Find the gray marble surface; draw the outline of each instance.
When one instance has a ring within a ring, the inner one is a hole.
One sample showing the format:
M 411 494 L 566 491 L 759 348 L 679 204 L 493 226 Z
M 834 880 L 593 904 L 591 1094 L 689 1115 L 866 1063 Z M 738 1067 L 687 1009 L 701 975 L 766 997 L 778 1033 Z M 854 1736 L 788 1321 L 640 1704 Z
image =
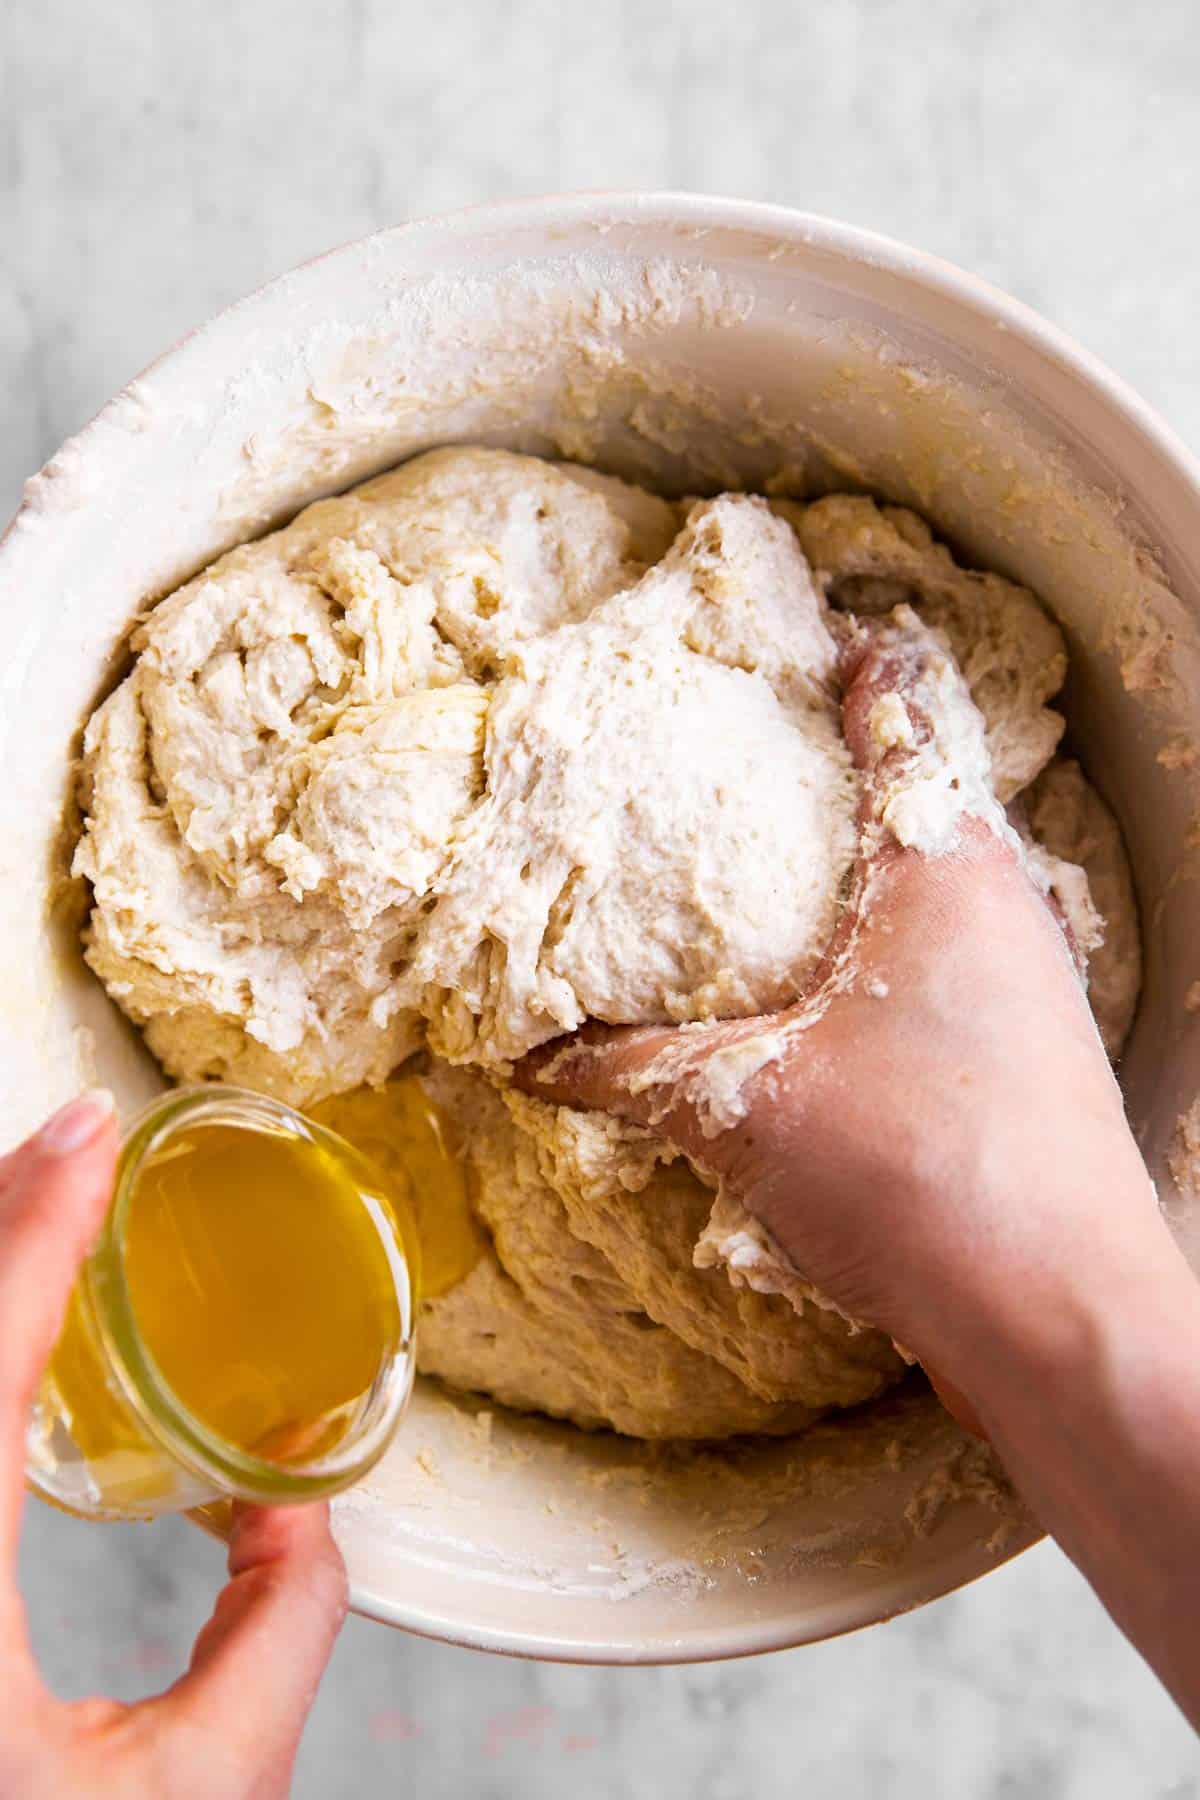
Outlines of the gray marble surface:
M 1200 448 L 1200 257 L 1200 43 L 1194 0 L 1159 0 L 1135 10 L 1108 0 L 828 0 L 819 8 L 777 1 L 467 0 L 347 0 L 343 6 L 291 0 L 123 0 L 119 7 L 44 0 L 0 11 L 0 515 L 10 512 L 21 480 L 130 375 L 194 323 L 278 271 L 333 244 L 410 216 L 490 198 L 580 187 L 684 187 L 780 201 L 874 227 L 959 261 L 1029 301 L 1107 359 Z M 1045 1545 L 965 1592 L 889 1626 L 797 1653 L 690 1670 L 612 1672 L 543 1667 L 450 1650 L 352 1620 L 339 1646 L 303 1746 L 296 1788 L 301 1796 L 599 1796 L 758 1800 L 795 1793 L 895 1800 L 1097 1800 L 1200 1795 L 1200 1752 L 1173 1708 L 1058 1551 Z M 86 1528 L 33 1508 L 22 1567 L 37 1645 L 61 1692 L 148 1692 L 177 1673 L 219 1575 L 217 1551 L 187 1527 Z

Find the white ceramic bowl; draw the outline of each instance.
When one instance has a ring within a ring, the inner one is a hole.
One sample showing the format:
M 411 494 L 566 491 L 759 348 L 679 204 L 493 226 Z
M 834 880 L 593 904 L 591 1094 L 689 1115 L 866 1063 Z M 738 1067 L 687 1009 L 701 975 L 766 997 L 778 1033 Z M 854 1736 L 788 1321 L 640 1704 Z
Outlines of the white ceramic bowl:
M 5 653 L 0 671 L 0 1137 L 10 1141 L 83 1083 L 103 1079 L 133 1108 L 160 1084 L 155 1068 L 77 956 L 78 899 L 62 881 L 79 724 L 119 671 L 133 615 L 234 542 L 259 533 L 304 505 L 437 442 L 480 440 L 587 459 L 678 491 L 735 484 L 857 481 L 919 508 L 969 556 L 1029 582 L 1060 617 L 1072 642 L 1069 712 L 1092 774 L 1120 815 L 1136 871 L 1148 942 L 1145 995 L 1123 1074 L 1132 1119 L 1160 1178 L 1177 1119 L 1200 1085 L 1200 1022 L 1182 1002 L 1199 970 L 1186 842 L 1197 812 L 1194 774 L 1157 753 L 1192 736 L 1200 693 L 1200 481 L 1195 463 L 1149 411 L 1100 366 L 1019 305 L 947 266 L 876 237 L 788 211 L 684 195 L 557 198 L 490 208 L 381 233 L 281 278 L 186 339 L 117 398 L 34 479 L 0 554 Z M 974 1577 L 1037 1535 L 990 1486 L 982 1458 L 920 1391 L 791 1443 L 713 1457 L 681 1474 L 663 1452 L 459 1403 L 426 1386 L 392 1455 L 337 1514 L 360 1611 L 456 1642 L 586 1661 L 664 1661 L 738 1654 L 810 1640 L 894 1614 Z M 1193 1213 L 1181 1201 L 1174 1210 L 1191 1254 L 1200 1240 Z

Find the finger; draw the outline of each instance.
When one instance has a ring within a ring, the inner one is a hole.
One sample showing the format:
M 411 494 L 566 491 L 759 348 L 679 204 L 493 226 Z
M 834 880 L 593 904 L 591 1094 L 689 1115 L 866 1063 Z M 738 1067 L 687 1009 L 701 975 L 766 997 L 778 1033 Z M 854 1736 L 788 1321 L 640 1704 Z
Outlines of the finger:
M 927 674 L 935 646 L 924 636 L 879 622 L 864 625 L 842 653 L 843 690 L 842 707 L 843 734 L 855 768 L 871 777 L 883 759 L 885 742 L 874 731 L 872 721 L 877 705 L 893 697 L 904 708 L 913 741 L 902 748 L 910 749 L 929 737 L 929 726 L 923 710 L 916 703 L 916 693 L 923 676 Z
M 223 1768 L 238 1791 L 285 1792 L 301 1733 L 348 1606 L 344 1564 L 330 1533 L 327 1507 L 313 1506 L 265 1508 L 237 1507 L 229 1554 L 230 1579 L 196 1643 L 189 1671 L 155 1706 L 169 1717 L 173 1731 L 204 1746 L 205 1757 L 218 1745 Z
M 955 1420 L 972 1435 L 985 1441 L 990 1441 L 975 1409 L 960 1389 L 926 1363 L 924 1367 L 926 1376 L 942 1404 Z
M 553 1103 L 602 1109 L 637 1122 L 648 1123 L 654 1108 L 654 1096 L 641 1081 L 642 1074 L 674 1040 L 678 1027 L 608 1027 L 591 1022 L 571 1037 L 557 1039 L 535 1050 L 515 1065 L 513 1076 L 514 1085 L 534 1097 Z
M 0 1161 L 0 1557 L 12 1558 L 19 1523 L 26 1423 L 40 1377 L 62 1325 L 67 1299 L 82 1259 L 102 1223 L 112 1190 L 118 1134 L 113 1098 L 104 1090 L 83 1095 L 58 1112 L 36 1135 Z
M 722 1103 L 738 1093 L 744 1097 L 733 1110 L 740 1117 L 759 1069 L 772 1065 L 782 1049 L 784 1016 L 665 1027 L 610 1028 L 591 1024 L 575 1036 L 546 1046 L 515 1065 L 513 1080 L 524 1092 L 552 1103 L 598 1109 L 654 1129 L 694 1160 L 719 1173 L 727 1160 L 722 1137 L 729 1121 Z
M 926 854 L 902 850 L 898 842 L 869 831 L 873 816 L 879 816 L 906 763 L 911 763 L 942 727 L 921 703 L 921 693 L 937 688 L 936 665 L 945 659 L 930 634 L 874 620 L 843 647 L 843 731 L 852 759 L 863 778 L 861 855 L 854 886 L 859 903 L 867 882 L 889 864 L 903 860 L 929 862 Z M 1086 974 L 1087 956 L 1081 951 L 1071 921 L 1056 895 L 1035 878 L 1012 833 L 1004 831 L 1004 815 L 997 803 L 989 810 L 986 804 L 967 808 L 960 817 L 951 846 L 956 856 L 991 862 L 1003 861 L 1019 869 L 1057 924 L 1078 974 Z M 955 669 L 952 679 L 969 699 L 961 673 Z M 1020 828 L 1010 812 L 1008 823 Z

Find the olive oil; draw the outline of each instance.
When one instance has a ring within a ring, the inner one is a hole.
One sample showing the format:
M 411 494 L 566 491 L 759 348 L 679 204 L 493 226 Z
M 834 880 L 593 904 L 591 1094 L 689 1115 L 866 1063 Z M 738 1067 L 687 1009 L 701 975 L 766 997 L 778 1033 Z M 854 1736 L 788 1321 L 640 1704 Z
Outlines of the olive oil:
M 391 1186 L 406 1197 L 420 1246 L 419 1297 L 432 1299 L 448 1291 L 472 1271 L 487 1242 L 471 1207 L 468 1169 L 445 1113 L 429 1097 L 419 1077 L 398 1076 L 381 1088 L 361 1087 L 323 1101 L 311 1109 L 311 1117 L 346 1140 L 387 1176 Z
M 134 1315 L 147 1350 L 178 1399 L 208 1429 L 239 1448 L 277 1461 L 310 1456 L 330 1446 L 395 1351 L 402 1331 L 396 1289 L 385 1247 L 356 1182 L 320 1143 L 203 1123 L 185 1130 L 144 1166 L 129 1215 L 125 1245 L 126 1276 Z

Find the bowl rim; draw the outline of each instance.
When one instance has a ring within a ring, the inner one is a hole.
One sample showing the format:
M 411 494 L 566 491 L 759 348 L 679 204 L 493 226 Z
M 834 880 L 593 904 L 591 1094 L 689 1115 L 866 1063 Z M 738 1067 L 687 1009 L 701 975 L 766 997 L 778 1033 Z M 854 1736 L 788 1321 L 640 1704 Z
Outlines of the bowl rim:
M 1200 499 L 1200 459 L 1151 404 L 1097 356 L 1026 303 L 946 259 L 879 232 L 773 202 L 751 201 L 684 190 L 594 189 L 477 203 L 409 220 L 340 243 L 277 274 L 185 332 L 137 372 L 54 452 L 43 469 L 66 450 L 82 453 L 107 423 L 114 422 L 141 384 L 214 345 L 227 330 L 240 327 L 253 312 L 294 296 L 295 283 L 338 261 L 386 245 L 390 247 L 445 237 L 449 244 L 533 227 L 632 224 L 785 239 L 794 248 L 886 272 L 1005 332 L 1048 366 L 1066 376 L 1080 392 L 1099 397 L 1116 417 Z M 69 497 L 40 493 L 34 503 L 30 490 L 39 470 L 27 482 L 16 512 L 0 535 L 0 569 L 17 544 L 17 527 L 35 503 L 43 517 L 58 504 L 72 509 Z
M 295 299 L 297 283 L 313 278 L 328 265 L 385 247 L 394 256 L 410 244 L 451 246 L 533 230 L 623 224 L 774 240 L 849 268 L 867 266 L 948 303 L 960 319 L 1000 330 L 1040 363 L 1066 377 L 1078 398 L 1096 400 L 1177 485 L 1200 519 L 1200 460 L 1150 403 L 1094 354 L 1027 304 L 946 259 L 875 231 L 784 205 L 678 190 L 595 189 L 484 202 L 402 222 L 339 244 L 276 275 L 181 335 L 134 376 L 55 452 L 87 453 L 143 382 L 160 376 L 185 377 L 190 361 L 239 331 L 256 313 Z M 714 1625 L 678 1637 L 665 1634 L 600 1642 L 490 1626 L 465 1628 L 453 1614 L 430 1606 L 393 1601 L 364 1583 L 351 1582 L 350 1608 L 363 1617 L 461 1647 L 552 1661 L 598 1665 L 644 1665 L 688 1663 L 753 1655 L 825 1640 L 889 1619 L 954 1591 L 1041 1541 L 1041 1530 L 1029 1528 L 992 1553 L 981 1569 L 979 1545 L 962 1546 L 942 1564 L 902 1571 L 888 1589 L 821 1605 L 809 1619 Z M 75 508 L 53 483 L 34 495 L 35 474 L 27 484 L 16 512 L 0 536 L 0 580 L 8 574 L 22 543 L 18 527 L 35 505 L 43 524 L 59 508 Z
M 897 1578 L 883 1594 L 877 1587 L 849 1602 L 843 1597 L 815 1608 L 803 1624 L 791 1616 L 760 1624 L 748 1619 L 677 1635 L 665 1632 L 601 1641 L 528 1631 L 520 1627 L 463 1626 L 453 1613 L 393 1601 L 350 1584 L 350 1611 L 375 1622 L 456 1647 L 532 1660 L 584 1666 L 635 1667 L 671 1666 L 739 1659 L 830 1641 L 875 1624 L 883 1624 L 963 1588 L 1046 1540 L 1047 1535 L 1038 1525 L 1020 1529 L 1005 1546 L 987 1552 L 987 1566 L 980 1568 L 980 1546 L 968 1542 L 936 1569 L 926 1564 Z

